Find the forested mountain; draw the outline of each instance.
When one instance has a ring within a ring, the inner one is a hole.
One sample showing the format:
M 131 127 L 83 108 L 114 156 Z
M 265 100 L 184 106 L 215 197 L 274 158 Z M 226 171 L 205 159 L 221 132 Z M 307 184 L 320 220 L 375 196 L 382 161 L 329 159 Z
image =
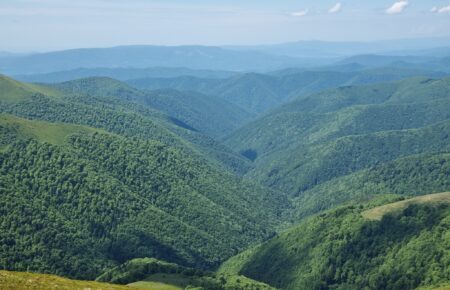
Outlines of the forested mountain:
M 343 87 L 300 98 L 273 111 L 245 126 L 230 136 L 226 143 L 233 148 L 254 159 L 255 168 L 247 175 L 273 187 L 282 189 L 295 196 L 323 182 L 384 162 L 408 155 L 431 152 L 439 152 L 448 150 L 449 98 L 450 78 L 436 79 L 414 78 L 404 81 L 358 87 Z
M 369 84 L 402 79 L 414 76 L 421 76 L 440 77 L 444 74 L 428 70 L 396 67 L 395 66 L 361 70 L 340 71 L 335 67 L 329 67 L 330 70 L 308 70 L 294 69 L 278 71 L 268 74 L 260 74 L 252 73 L 236 75 L 227 79 L 212 79 L 184 76 L 173 78 L 147 78 L 128 80 L 129 84 L 142 89 L 171 89 L 197 91 L 209 95 L 217 96 L 239 106 L 245 110 L 254 113 L 264 112 L 300 95 L 305 95 L 327 89 L 342 86 Z
M 443 0 L 328 1 L 84 0 L 0 0 L 0 225 L 0 290 L 359 290 L 450 290 L 450 28 L 450 4 Z
M 164 113 L 169 117 L 169 121 L 177 125 L 188 128 L 194 131 L 199 131 L 210 136 L 218 137 L 226 135 L 250 119 L 251 115 L 247 112 L 239 107 L 231 103 L 216 97 L 193 92 L 170 90 L 141 91 L 121 82 L 110 78 L 94 77 L 60 83 L 51 85 L 53 87 L 68 94 L 84 94 L 89 96 L 104 97 L 113 97 L 121 100 L 132 101 L 160 111 Z
M 39 88 L 49 89 L 54 94 L 43 94 L 38 90 L 29 91 L 27 98 L 19 98 L 20 95 L 9 94 L 7 90 L 1 96 L 2 104 L 0 111 L 28 118 L 81 124 L 104 129 L 111 132 L 148 139 L 156 139 L 179 147 L 190 152 L 201 151 L 198 155 L 202 155 L 210 161 L 233 171 L 242 173 L 247 170 L 249 166 L 246 160 L 226 147 L 181 120 L 169 116 L 151 107 L 144 105 L 146 94 L 118 81 L 106 78 L 89 78 L 60 84 L 53 87 L 39 86 Z M 4 77 L 2 83 L 13 84 L 20 88 L 29 85 L 16 82 Z M 209 122 L 207 114 L 203 122 Z M 189 117 L 189 109 L 184 116 Z M 224 112 L 232 116 L 233 112 Z
M 390 57 L 384 56 L 388 65 L 368 69 L 373 56 L 358 63 L 358 56 L 348 62 L 312 69 L 290 68 L 264 73 L 249 73 L 171 68 L 91 68 L 37 76 L 47 80 L 68 80 L 49 84 L 20 82 L 0 75 L 0 269 L 49 273 L 71 278 L 93 279 L 145 288 L 157 286 L 181 289 L 253 290 L 258 289 L 409 289 L 447 285 L 450 280 L 448 250 L 449 193 L 429 195 L 450 190 L 450 79 L 438 69 L 392 63 Z M 53 277 L 32 277 L 24 273 L 12 273 L 3 280 L 0 272 L 0 283 L 18 283 L 27 277 L 57 283 L 80 283 Z M 211 51 L 183 47 L 179 57 L 189 52 L 201 58 Z M 98 74 L 103 76 L 75 79 L 71 77 Z M 149 47 L 133 47 L 141 54 Z M 86 52 L 73 51 L 73 57 Z M 116 76 L 125 82 L 107 76 Z
M 380 194 L 392 193 L 407 196 L 421 195 L 449 190 L 450 186 L 450 181 L 448 177 L 450 170 L 450 157 L 449 153 L 427 153 L 423 154 L 418 154 L 396 159 L 392 161 L 378 164 L 367 169 L 360 170 L 348 175 L 332 179 L 305 191 L 293 201 L 297 209 L 295 212 L 296 219 L 305 217 L 334 207 L 340 204 L 351 202 L 363 202 Z
M 305 220 L 298 225 L 271 240 L 230 259 L 221 267 L 221 272 L 241 274 L 283 289 L 411 289 L 448 283 L 449 279 L 450 258 L 448 248 L 450 237 L 448 233 L 450 213 L 450 193 L 442 193 L 376 207 L 376 202 L 358 206 L 353 205 L 339 208 Z
M 67 275 L 71 277 L 95 278 L 104 268 L 134 257 L 144 256 L 157 257 L 182 264 L 206 268 L 216 265 L 222 260 L 251 244 L 272 235 L 277 225 L 281 223 L 284 213 L 290 206 L 286 196 L 237 177 L 224 169 L 239 171 L 245 163 L 229 149 L 200 134 L 172 123 L 165 114 L 153 108 L 140 105 L 140 92 L 111 79 L 89 79 L 47 87 L 30 85 L 3 78 L 1 87 L 10 88 L 0 94 L 2 112 L 16 115 L 2 115 L 0 120 L 1 134 L 0 166 L 1 170 L 2 216 L 7 223 L 2 223 L 1 237 L 3 249 L 0 259 L 7 269 L 41 271 Z M 47 91 L 52 92 L 52 96 L 41 94 Z
M 114 97 L 123 100 L 132 101 L 163 112 L 169 117 L 169 121 L 182 127 L 190 128 L 194 131 L 199 131 L 213 137 L 218 137 L 226 135 L 250 119 L 251 115 L 239 107 L 219 98 L 198 93 L 186 91 L 181 92 L 173 90 L 141 91 L 115 79 L 95 77 L 91 78 L 82 79 L 51 85 L 54 87 L 69 94 L 86 94 L 90 96 L 105 97 Z
M 134 257 L 143 256 L 157 257 L 187 265 L 205 268 L 217 265 L 222 259 L 255 242 L 271 235 L 282 216 L 282 211 L 288 207 L 287 199 L 279 194 L 242 180 L 184 153 L 175 147 L 157 141 L 128 138 L 85 127 L 32 121 L 4 115 L 1 120 L 2 150 L 0 157 L 2 187 L 1 212 L 6 222 L 2 223 L 1 237 L 3 250 L 0 259 L 11 270 L 30 270 L 60 274 L 81 278 L 95 278 L 104 268 Z

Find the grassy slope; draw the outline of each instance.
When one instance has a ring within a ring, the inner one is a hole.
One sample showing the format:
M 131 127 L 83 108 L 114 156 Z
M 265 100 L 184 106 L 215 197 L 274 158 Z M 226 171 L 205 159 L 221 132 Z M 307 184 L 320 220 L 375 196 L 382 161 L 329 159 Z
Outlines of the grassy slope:
M 131 260 L 106 272 L 96 279 L 99 281 L 109 282 L 141 287 L 147 289 L 184 289 L 189 286 L 194 287 L 204 287 L 201 289 L 216 290 L 233 290 L 237 289 L 248 290 L 260 289 L 261 290 L 272 290 L 273 288 L 263 283 L 248 278 L 241 275 L 236 275 L 218 274 L 210 272 L 205 272 L 150 258 L 132 259 Z
M 285 289 L 411 289 L 448 283 L 450 276 L 450 257 L 446 247 L 449 242 L 448 227 L 450 220 L 449 193 L 407 201 L 409 208 L 398 207 L 399 203 L 394 203 L 395 210 L 384 211 L 382 220 L 368 220 L 362 216 L 375 207 L 379 206 L 380 201 L 358 206 L 349 206 L 323 213 L 305 220 L 298 225 L 274 238 L 231 259 L 223 264 L 220 272 L 242 274 L 254 279 Z M 392 207 L 392 204 L 381 208 Z M 437 199 L 443 202 L 433 202 Z
M 185 288 L 189 284 L 191 278 L 183 275 L 177 274 L 154 274 L 142 281 L 135 282 L 128 284 L 128 286 L 135 287 L 142 289 L 159 290 L 181 290 Z
M 380 221 L 385 215 L 394 213 L 399 212 L 404 210 L 413 204 L 423 204 L 446 203 L 450 203 L 450 195 L 449 191 L 444 193 L 439 193 L 422 196 L 417 197 L 377 207 L 367 210 L 361 213 L 363 217 L 369 220 L 376 220 Z
M 204 280 L 209 280 L 209 277 L 194 277 L 181 274 L 154 274 L 149 276 L 144 280 L 128 284 L 128 286 L 137 287 L 145 289 L 158 290 L 181 290 L 190 285 L 199 286 L 205 283 Z M 234 289 L 251 290 L 255 289 L 264 290 L 274 290 L 276 289 L 264 283 L 253 280 L 241 275 L 234 275 L 228 276 L 222 276 L 226 281 L 223 285 L 213 288 L 219 290 L 236 290 Z M 213 289 L 211 288 L 205 287 L 199 289 Z
M 62 94 L 55 89 L 46 86 L 26 83 L 19 82 L 5 76 L 0 75 L 0 90 L 1 94 L 0 97 L 0 101 L 11 102 L 18 102 L 26 99 L 36 94 L 44 94 L 50 96 L 58 96 Z
M 104 290 L 125 290 L 136 289 L 131 287 L 91 281 L 86 281 L 72 280 L 53 275 L 32 273 L 4 271 L 0 269 L 0 289 L 26 289 L 47 290 L 52 289 L 75 290 L 89 289 Z
M 37 140 L 40 142 L 45 142 L 56 145 L 63 145 L 67 137 L 76 133 L 86 134 L 98 132 L 105 134 L 106 131 L 85 126 L 60 123 L 52 123 L 41 121 L 33 121 L 17 117 L 10 115 L 0 114 L 0 126 L 6 129 L 11 129 L 15 131 L 17 135 L 23 138 L 32 138 Z

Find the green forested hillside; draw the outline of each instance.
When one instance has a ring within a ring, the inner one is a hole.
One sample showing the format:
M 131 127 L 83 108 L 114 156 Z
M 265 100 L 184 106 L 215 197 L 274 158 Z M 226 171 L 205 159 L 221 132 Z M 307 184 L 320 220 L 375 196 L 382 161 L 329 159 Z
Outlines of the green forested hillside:
M 275 238 L 259 246 L 230 259 L 221 268 L 222 273 L 241 274 L 283 289 L 410 289 L 448 283 L 450 276 L 450 258 L 448 248 L 450 238 L 448 234 L 450 213 L 450 193 L 445 193 L 433 198 L 412 200 L 407 207 L 395 204 L 377 209 L 372 208 L 380 201 L 358 206 L 348 206 L 329 211 L 303 221 L 297 226 L 281 234 Z M 382 218 L 374 220 L 365 217 L 368 209 L 384 212 Z
M 0 111 L 26 118 L 44 120 L 54 122 L 62 122 L 80 124 L 99 128 L 125 136 L 156 140 L 175 146 L 191 154 L 196 154 L 198 158 L 204 158 L 216 166 L 220 166 L 238 173 L 242 173 L 248 170 L 249 166 L 246 160 L 210 137 L 196 130 L 182 121 L 172 117 L 147 105 L 142 105 L 141 101 L 145 98 L 145 94 L 120 82 L 105 78 L 91 78 L 56 85 L 60 98 L 54 98 L 43 94 L 35 93 L 19 102 L 12 103 L 7 101 L 11 94 L 1 91 L 0 96 Z
M 448 193 L 375 208 L 407 197 L 449 191 L 450 155 L 450 78 L 433 79 L 421 77 L 364 86 L 343 86 L 309 94 L 327 87 L 401 77 L 405 71 L 393 71 L 390 76 L 379 70 L 335 73 L 326 71 L 264 74 L 240 74 L 228 79 L 196 79 L 199 92 L 215 83 L 213 97 L 192 91 L 165 90 L 145 91 L 113 79 L 102 77 L 87 78 L 49 85 L 25 84 L 3 76 L 0 81 L 0 269 L 49 273 L 75 278 L 93 279 L 104 273 L 99 280 L 141 287 L 201 287 L 208 289 L 328 289 L 410 289 L 443 285 L 449 281 L 448 232 Z M 289 99 L 292 93 L 298 95 L 294 100 L 261 116 L 256 115 Z M 226 259 L 239 253 L 216 272 L 212 272 Z M 187 83 L 196 78 L 182 77 Z
M 174 90 L 158 90 L 147 93 L 143 103 L 159 110 L 172 117 L 172 121 L 179 120 L 191 127 L 210 136 L 217 138 L 227 135 L 248 121 L 253 115 L 229 102 L 217 97 L 209 96 L 194 92 L 182 92 Z
M 176 124 L 183 124 L 194 130 L 196 130 L 214 137 L 219 137 L 228 134 L 249 119 L 252 116 L 247 112 L 239 107 L 219 98 L 198 93 L 192 92 L 184 92 L 173 90 L 162 90 L 151 92 L 145 92 L 134 88 L 122 82 L 108 78 L 93 77 L 89 78 L 75 80 L 53 85 L 52 86 L 68 94 L 82 94 L 99 97 L 113 97 L 118 98 L 123 101 L 127 100 L 132 101 L 163 112 L 169 116 L 171 121 Z
M 139 88 L 148 89 L 171 89 L 197 91 L 209 95 L 217 96 L 230 102 L 252 113 L 261 113 L 274 108 L 283 103 L 293 98 L 331 88 L 342 86 L 366 84 L 396 80 L 414 76 L 433 76 L 437 74 L 426 70 L 393 67 L 384 67 L 375 69 L 343 72 L 339 71 L 316 71 L 292 70 L 288 73 L 277 72 L 270 74 L 262 74 L 250 73 L 233 76 L 227 79 L 213 79 L 184 76 L 173 78 L 143 78 L 126 81 Z
M 59 274 L 81 278 L 93 278 L 105 268 L 134 257 L 150 256 L 202 268 L 214 267 L 224 258 L 233 254 L 254 242 L 270 236 L 281 219 L 283 210 L 288 207 L 287 199 L 279 194 L 251 184 L 182 153 L 179 149 L 157 141 L 143 140 L 102 133 L 91 129 L 78 130 L 78 126 L 61 125 L 60 132 L 67 132 L 55 143 L 44 132 L 51 132 L 56 124 L 28 121 L 11 117 L 2 117 L 1 130 L 10 134 L 2 134 L 3 151 L 0 155 L 1 200 L 0 207 L 2 219 L 0 234 L 2 249 L 0 256 L 0 265 L 11 270 L 29 270 Z
M 226 143 L 231 147 L 254 159 L 255 168 L 246 175 L 273 187 L 285 190 L 296 196 L 302 192 L 331 179 L 407 155 L 448 150 L 448 120 L 450 116 L 450 100 L 448 96 L 450 82 L 448 78 L 437 80 L 415 78 L 405 81 L 361 87 L 347 87 L 330 90 L 304 97 L 273 111 L 238 130 L 227 139 Z
M 298 197 L 294 199 L 294 203 L 297 209 L 294 214 L 298 217 L 304 217 L 333 207 L 346 202 L 362 202 L 377 195 L 389 193 L 403 195 L 421 195 L 433 192 L 442 192 L 450 189 L 450 181 L 448 177 L 450 170 L 450 155 L 447 153 L 428 153 L 424 154 L 413 155 L 385 163 L 380 163 L 372 167 L 341 177 L 332 179 L 304 192 Z
M 445 122 L 419 129 L 398 130 L 358 135 L 351 135 L 334 139 L 329 141 L 286 150 L 277 155 L 277 159 L 268 161 L 257 165 L 256 169 L 247 175 L 276 188 L 292 193 L 296 197 L 302 192 L 331 179 L 398 158 L 414 154 L 432 152 L 448 152 L 450 148 L 450 120 Z

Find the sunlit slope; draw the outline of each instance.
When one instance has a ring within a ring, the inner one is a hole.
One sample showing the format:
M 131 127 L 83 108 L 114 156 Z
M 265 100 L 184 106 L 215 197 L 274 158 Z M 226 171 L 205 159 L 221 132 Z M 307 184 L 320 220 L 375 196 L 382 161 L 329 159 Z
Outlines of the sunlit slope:
M 35 139 L 41 142 L 45 142 L 57 145 L 63 144 L 67 137 L 78 132 L 84 134 L 97 132 L 106 133 L 106 131 L 100 129 L 96 129 L 85 126 L 60 123 L 53 123 L 41 121 L 34 121 L 13 116 L 12 115 L 0 114 L 0 126 L 2 134 L 0 138 L 4 144 L 8 143 L 11 140 L 6 140 L 8 134 L 12 135 L 8 138 L 19 138 L 23 139 L 30 138 Z
M 386 215 L 398 213 L 404 210 L 410 206 L 416 204 L 446 204 L 450 203 L 450 192 L 440 193 L 421 196 L 389 204 L 373 208 L 362 212 L 363 217 L 369 220 L 381 220 Z
M 29 98 L 37 94 L 44 94 L 50 96 L 58 96 L 62 94 L 57 90 L 43 85 L 39 85 L 19 82 L 12 79 L 3 75 L 0 75 L 0 101 L 7 102 L 18 102 Z
M 41 290 L 59 289 L 64 290 L 82 290 L 86 289 L 107 290 L 129 290 L 136 289 L 128 286 L 120 285 L 116 285 L 91 281 L 72 280 L 53 275 L 22 272 L 0 271 L 0 289 L 9 289 L 26 290 L 30 289 Z M 137 288 L 140 289 L 144 288 Z

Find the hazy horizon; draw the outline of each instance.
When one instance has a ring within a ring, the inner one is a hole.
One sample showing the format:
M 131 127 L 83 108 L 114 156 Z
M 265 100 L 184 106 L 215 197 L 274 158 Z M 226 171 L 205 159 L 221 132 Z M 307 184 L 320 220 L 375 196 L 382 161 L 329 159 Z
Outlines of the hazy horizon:
M 193 0 L 188 4 L 179 0 L 166 1 L 120 0 L 107 1 L 103 0 L 86 1 L 48 0 L 4 0 L 0 5 L 0 36 L 3 40 L 0 46 L 0 51 L 21 53 L 51 51 L 78 48 L 109 47 L 125 45 L 210 45 L 214 46 L 237 45 L 260 45 L 312 40 L 342 42 L 368 42 L 388 40 L 450 37 L 450 2 L 438 0 L 429 1 L 421 0 L 384 0 L 373 3 L 362 3 L 356 0 L 330 1 L 298 1 L 284 0 L 275 2 L 250 0 L 246 1 L 229 0 L 213 3 L 203 0 Z

